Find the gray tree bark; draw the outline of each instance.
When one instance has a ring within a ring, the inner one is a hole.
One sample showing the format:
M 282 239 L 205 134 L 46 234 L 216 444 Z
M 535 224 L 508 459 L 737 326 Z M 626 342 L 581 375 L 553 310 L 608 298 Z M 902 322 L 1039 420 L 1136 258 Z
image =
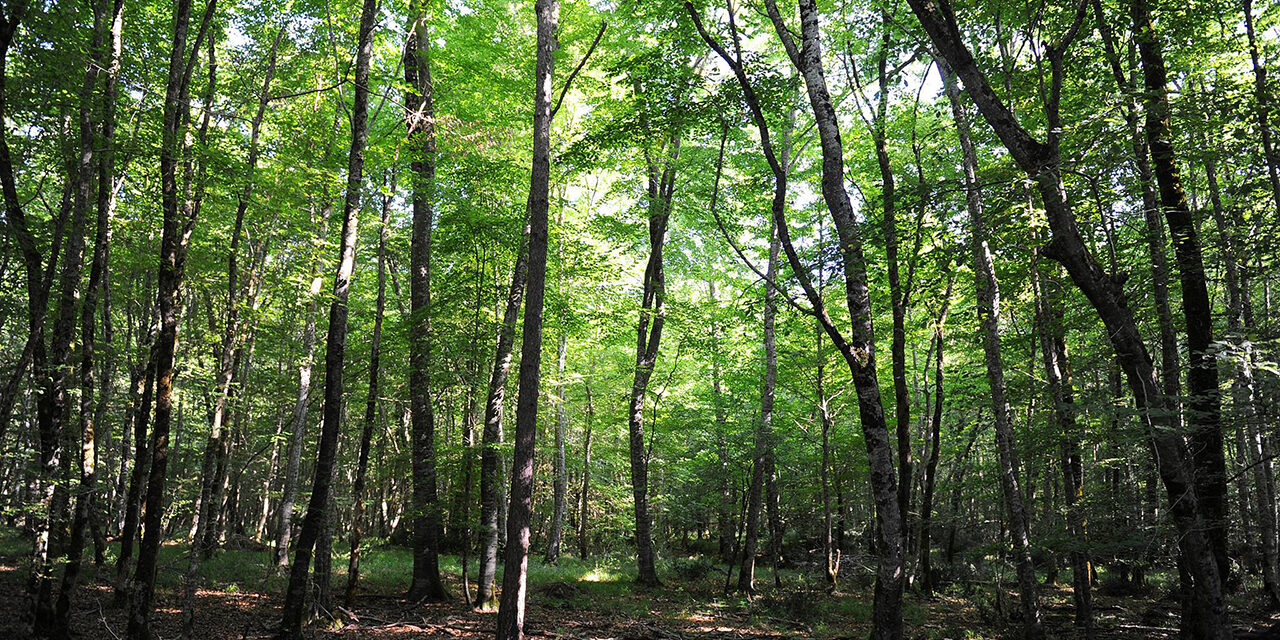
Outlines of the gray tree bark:
M 559 12 L 559 0 L 537 0 L 535 7 L 537 18 L 537 51 L 536 55 L 533 134 L 533 155 L 530 189 L 527 207 L 529 223 L 529 258 L 516 420 L 516 427 L 507 528 L 508 532 L 501 601 L 498 614 L 496 639 L 501 640 L 523 640 L 524 634 L 525 601 L 527 590 L 527 566 L 530 541 L 538 401 L 548 236 L 550 160 L 551 96 Z

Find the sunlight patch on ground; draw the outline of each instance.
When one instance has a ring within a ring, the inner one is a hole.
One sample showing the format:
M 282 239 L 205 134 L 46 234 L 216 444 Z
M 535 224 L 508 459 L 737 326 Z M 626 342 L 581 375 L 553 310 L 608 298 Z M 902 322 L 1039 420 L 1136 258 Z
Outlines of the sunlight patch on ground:
M 608 569 L 598 567 L 583 574 L 579 580 L 585 582 L 599 583 L 600 582 L 611 582 L 616 581 L 616 574 Z

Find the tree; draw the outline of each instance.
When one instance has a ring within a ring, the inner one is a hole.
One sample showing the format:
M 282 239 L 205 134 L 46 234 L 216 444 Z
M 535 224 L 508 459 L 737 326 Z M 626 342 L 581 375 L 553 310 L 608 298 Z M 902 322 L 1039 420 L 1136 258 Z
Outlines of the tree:
M 431 250 L 435 180 L 435 135 L 433 86 L 430 73 L 429 42 L 426 14 L 419 9 L 415 15 L 405 49 L 405 79 L 414 89 L 406 103 L 406 124 L 411 142 L 419 146 L 413 160 L 413 230 L 411 268 L 411 310 L 414 326 L 411 336 L 411 378 L 413 440 L 414 578 L 409 591 L 411 599 L 442 600 L 446 595 L 440 579 L 437 555 L 439 528 L 436 484 L 434 414 L 431 402 L 430 312 L 431 308 Z
M 1127 305 L 1121 282 L 1105 273 L 1084 244 L 1062 180 L 1059 155 L 1060 101 L 1064 54 L 1078 32 L 1085 12 L 1082 4 L 1068 30 L 1047 48 L 1052 74 L 1051 90 L 1045 105 L 1049 126 L 1048 142 L 1034 140 L 992 88 L 967 48 L 949 6 L 920 0 L 908 1 L 931 41 L 965 85 L 973 102 L 1022 170 L 1034 179 L 1046 212 L 1052 237 L 1045 254 L 1065 267 L 1072 280 L 1093 305 L 1104 325 L 1125 373 L 1154 450 L 1175 522 L 1181 535 L 1179 544 L 1184 564 L 1194 580 L 1194 589 L 1185 596 L 1184 612 L 1201 612 L 1194 620 L 1184 615 L 1183 624 L 1188 632 L 1206 638 L 1228 638 L 1232 636 L 1213 553 L 1202 530 L 1204 525 L 1185 446 L 1170 426 L 1170 413 L 1133 315 Z
M 329 526 L 328 513 L 331 507 L 330 491 L 336 459 L 339 431 L 342 414 L 343 373 L 349 311 L 347 305 L 356 250 L 358 216 L 363 182 L 364 155 L 368 132 L 369 73 L 373 33 L 376 23 L 376 2 L 365 0 L 362 7 L 356 57 L 354 99 L 351 114 L 351 139 L 348 158 L 346 195 L 344 200 L 342 232 L 339 247 L 339 259 L 332 291 L 325 359 L 325 384 L 324 407 L 311 496 L 299 535 L 284 601 L 279 638 L 300 638 L 313 550 L 323 528 Z
M 519 375 L 520 389 L 517 401 L 517 419 L 511 478 L 510 503 L 507 522 L 507 541 L 502 593 L 498 616 L 496 637 L 500 640 L 519 640 L 523 639 L 532 503 L 543 313 L 548 235 L 550 165 L 550 132 L 553 115 L 550 95 L 552 88 L 559 10 L 559 0 L 538 0 L 535 6 L 537 21 L 537 54 L 535 71 L 533 160 L 527 211 L 529 231 L 527 279 Z
M 969 218 L 979 322 L 982 330 L 986 370 L 990 393 L 997 449 L 1000 461 L 1000 483 L 1017 565 L 1024 638 L 1043 637 L 1037 598 L 1035 569 L 1032 559 L 1028 517 L 1023 500 L 1020 460 L 1014 439 L 1010 405 L 1007 399 L 1000 325 L 1000 289 L 996 274 L 977 176 L 977 161 L 969 131 L 968 120 L 950 69 L 944 68 L 942 72 L 945 78 L 963 154 L 966 200 Z

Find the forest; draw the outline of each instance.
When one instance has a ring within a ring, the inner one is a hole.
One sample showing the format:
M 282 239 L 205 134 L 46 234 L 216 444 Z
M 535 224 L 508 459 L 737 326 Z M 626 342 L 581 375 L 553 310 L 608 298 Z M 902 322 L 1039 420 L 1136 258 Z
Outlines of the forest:
M 0 637 L 109 640 L 446 638 L 671 640 L 1041 638 L 1218 640 L 1280 638 L 1280 529 L 1275 458 L 1280 452 L 1280 107 L 1280 1 L 1255 0 L 0 0 Z

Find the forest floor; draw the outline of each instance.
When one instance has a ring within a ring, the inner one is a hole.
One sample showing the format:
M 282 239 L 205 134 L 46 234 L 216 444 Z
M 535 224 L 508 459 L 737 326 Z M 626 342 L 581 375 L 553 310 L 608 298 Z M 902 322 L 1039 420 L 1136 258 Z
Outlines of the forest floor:
M 848 574 L 849 591 L 831 595 L 821 588 L 819 576 L 784 570 L 782 591 L 773 590 L 773 575 L 766 566 L 756 572 L 762 593 L 753 598 L 723 595 L 724 568 L 693 558 L 665 562 L 665 584 L 656 588 L 638 588 L 621 557 L 582 562 L 569 556 L 553 567 L 531 557 L 526 631 L 530 638 L 564 640 L 760 640 L 768 638 L 827 639 L 866 638 L 871 606 L 869 576 Z M 311 626 L 309 636 L 323 640 L 476 639 L 492 637 L 497 614 L 474 612 L 462 602 L 459 557 L 441 557 L 447 585 L 454 597 L 450 602 L 414 604 L 403 599 L 412 559 L 406 548 L 370 548 L 363 554 L 361 587 L 354 607 L 337 606 L 326 623 Z M 270 570 L 268 551 L 224 550 L 202 564 L 194 637 L 199 640 L 266 639 L 276 627 L 285 578 Z M 1016 610 L 1011 581 L 999 599 L 991 585 L 955 589 L 928 598 L 909 591 L 903 613 L 908 639 L 1016 638 L 1019 625 L 1001 622 L 1000 610 Z M 1166 585 L 1154 580 L 1152 592 L 1108 595 L 1105 588 L 1095 595 L 1099 639 L 1176 639 L 1177 604 Z M 125 613 L 113 603 L 111 557 L 101 571 L 87 564 L 72 629 L 81 639 L 116 640 L 124 634 Z M 28 545 L 10 531 L 0 531 L 0 638 L 16 637 L 25 603 L 25 554 Z M 154 622 L 158 640 L 177 639 L 181 616 L 179 586 L 187 552 L 184 546 L 169 544 L 162 550 Z M 1041 589 L 1049 638 L 1084 637 L 1073 625 L 1070 587 L 1046 585 Z M 1246 638 L 1279 638 L 1277 621 L 1254 599 L 1239 597 L 1232 601 L 1234 620 Z M 335 556 L 334 593 L 341 594 L 346 583 L 346 556 Z

